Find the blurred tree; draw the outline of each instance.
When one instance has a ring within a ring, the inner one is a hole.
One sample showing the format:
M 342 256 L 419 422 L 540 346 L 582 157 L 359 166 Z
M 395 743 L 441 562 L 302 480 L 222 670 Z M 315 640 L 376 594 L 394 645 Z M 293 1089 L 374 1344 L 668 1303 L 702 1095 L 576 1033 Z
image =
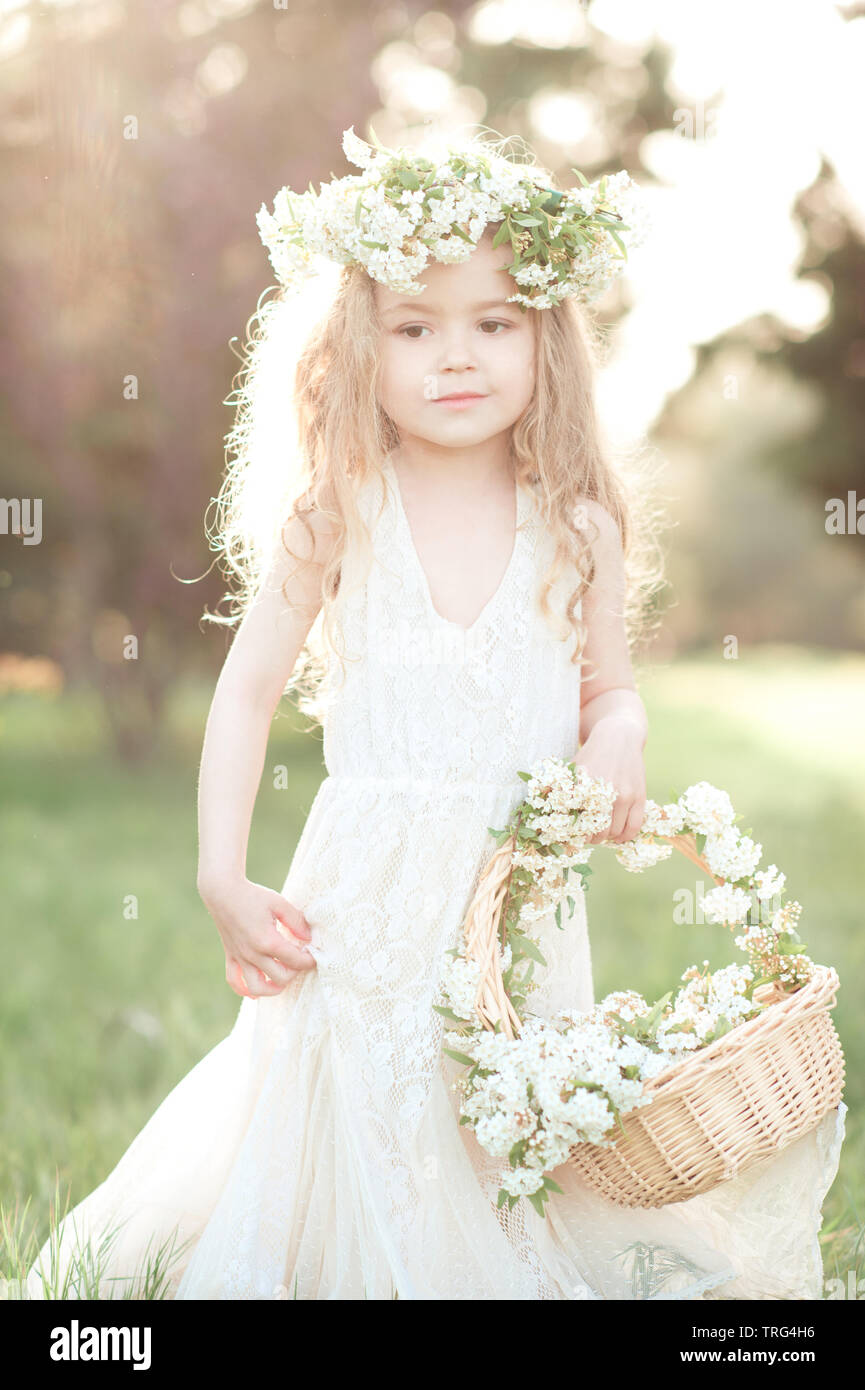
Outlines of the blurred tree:
M 865 240 L 853 221 L 834 170 L 824 158 L 818 177 L 797 199 L 794 210 L 806 238 L 797 278 L 815 280 L 826 288 L 830 307 L 824 323 L 811 333 L 789 326 L 773 315 L 761 315 L 698 347 L 696 371 L 682 394 L 694 394 L 706 374 L 715 371 L 717 360 L 732 351 L 751 353 L 756 360 L 810 388 L 817 406 L 809 426 L 765 445 L 753 461 L 779 474 L 792 490 L 806 493 L 823 505 L 828 498 L 846 498 L 848 489 L 865 499 L 865 315 Z
M 772 452 L 766 461 L 820 500 L 844 498 L 851 489 L 865 499 L 865 274 L 865 239 L 852 221 L 843 190 L 832 167 L 824 159 L 817 181 L 797 199 L 796 211 L 807 237 L 799 273 L 801 278 L 818 278 L 831 293 L 830 312 L 824 325 L 811 335 L 785 332 L 777 354 L 778 365 L 817 390 L 820 407 L 811 429 L 799 435 L 782 453 Z M 765 348 L 759 354 L 765 360 Z
M 358 6 L 347 0 L 323 7 L 296 0 L 289 6 L 245 0 L 174 0 L 109 6 L 82 0 L 73 6 L 22 4 L 5 34 L 13 47 L 0 106 L 5 175 L 0 184 L 3 336 L 0 350 L 6 495 L 43 498 L 43 541 L 36 547 L 3 536 L 0 560 L 5 586 L 3 647 L 57 658 L 69 679 L 97 682 L 121 753 L 142 756 L 152 744 L 167 690 L 180 671 L 214 656 L 214 647 L 189 641 L 203 608 L 216 603 L 222 587 L 215 575 L 189 588 L 177 581 L 203 574 L 210 560 L 203 534 L 203 514 L 218 485 L 229 418 L 222 404 L 238 366 L 231 349 L 272 275 L 254 225 L 254 212 L 284 181 L 302 187 L 342 158 L 334 133 L 363 121 L 376 100 L 369 65 L 382 40 L 424 7 Z
M 670 576 L 683 594 L 683 609 L 671 616 L 679 643 L 717 646 L 727 633 L 747 644 L 770 641 L 803 642 L 830 647 L 860 648 L 865 634 L 865 579 L 860 537 L 855 529 L 827 534 L 827 504 L 838 498 L 849 528 L 848 492 L 865 499 L 865 245 L 831 166 L 824 160 L 813 184 L 799 195 L 794 208 L 805 235 L 798 278 L 817 280 L 827 292 L 828 311 L 824 321 L 811 332 L 787 325 L 774 315 L 760 314 L 697 348 L 695 369 L 687 385 L 670 397 L 656 425 L 656 436 L 666 449 L 679 454 L 686 439 L 693 454 L 682 475 L 700 478 L 694 507 L 679 509 L 682 530 Z M 733 407 L 725 397 L 725 381 L 731 377 L 742 387 Z

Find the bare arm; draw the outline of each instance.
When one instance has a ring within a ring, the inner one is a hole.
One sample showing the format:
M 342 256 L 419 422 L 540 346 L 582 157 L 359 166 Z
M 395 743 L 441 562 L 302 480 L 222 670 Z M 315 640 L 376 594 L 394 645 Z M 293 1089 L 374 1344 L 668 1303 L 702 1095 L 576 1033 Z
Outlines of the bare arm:
M 593 838 L 594 843 L 609 839 L 620 843 L 637 835 L 645 813 L 646 788 L 642 753 L 649 733 L 645 708 L 636 688 L 623 617 L 625 582 L 623 554 L 618 530 L 612 517 L 597 502 L 583 503 L 600 533 L 594 544 L 596 571 L 594 583 L 583 597 L 582 613 L 589 632 L 583 655 L 595 663 L 581 686 L 580 753 L 578 760 L 593 776 L 609 779 L 619 792 L 609 830 Z
M 286 937 L 310 938 L 304 915 L 279 894 L 248 881 L 245 867 L 251 819 L 263 768 L 269 731 L 274 712 L 320 606 L 321 573 L 334 538 L 318 515 L 311 517 L 315 541 L 313 561 L 288 578 L 295 563 L 286 553 L 278 560 L 240 626 L 218 680 L 207 722 L 199 778 L 199 891 L 220 932 L 226 954 L 226 978 L 235 992 L 246 993 L 237 983 L 246 984 L 255 995 L 280 993 L 296 970 L 315 968 L 310 953 Z M 285 529 L 289 548 L 302 556 L 309 555 L 310 540 L 301 522 L 294 518 Z

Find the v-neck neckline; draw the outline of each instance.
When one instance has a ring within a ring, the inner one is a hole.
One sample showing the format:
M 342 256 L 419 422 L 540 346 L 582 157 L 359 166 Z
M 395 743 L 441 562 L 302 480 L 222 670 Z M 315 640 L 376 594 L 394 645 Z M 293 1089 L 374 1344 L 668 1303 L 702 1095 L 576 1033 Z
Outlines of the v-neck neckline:
M 395 500 L 397 513 L 421 586 L 425 602 L 432 617 L 440 622 L 457 629 L 467 636 L 475 632 L 488 617 L 508 586 L 518 561 L 524 530 L 525 514 L 523 504 L 523 491 L 515 478 L 514 483 L 516 524 L 512 551 L 505 571 L 496 589 L 471 625 L 467 627 L 460 623 L 444 617 L 434 606 L 428 579 L 417 550 L 403 502 L 399 479 L 392 461 L 387 457 L 384 467 L 388 474 Z

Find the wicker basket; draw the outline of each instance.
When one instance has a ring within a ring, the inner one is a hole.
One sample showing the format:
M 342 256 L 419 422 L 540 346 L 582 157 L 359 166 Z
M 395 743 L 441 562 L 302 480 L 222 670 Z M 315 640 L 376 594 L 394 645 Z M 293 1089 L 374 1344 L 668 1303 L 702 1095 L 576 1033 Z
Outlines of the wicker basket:
M 655 1207 L 682 1201 L 710 1190 L 811 1131 L 842 1098 L 845 1059 L 830 1014 L 839 982 L 835 970 L 816 965 L 811 979 L 795 993 L 777 999 L 761 1013 L 645 1084 L 652 1102 L 623 1117 L 624 1131 L 609 1148 L 584 1143 L 572 1149 L 569 1161 L 588 1185 L 618 1206 Z
M 842 1098 L 845 1058 L 830 1014 L 840 982 L 834 969 L 815 964 L 810 980 L 793 993 L 785 993 L 774 984 L 758 987 L 754 994 L 766 1009 L 645 1084 L 652 1101 L 624 1116 L 617 1138 L 608 1148 L 585 1142 L 572 1148 L 569 1162 L 588 1186 L 618 1206 L 654 1208 L 687 1200 L 745 1172 L 757 1162 L 811 1131 Z M 498 1024 L 509 1038 L 518 1033 L 520 1021 L 504 989 L 498 958 L 498 929 L 509 888 L 512 837 L 492 856 L 482 876 L 465 923 L 466 954 L 482 963 L 477 1009 L 486 1028 Z M 705 869 L 686 837 L 670 837 L 671 844 Z

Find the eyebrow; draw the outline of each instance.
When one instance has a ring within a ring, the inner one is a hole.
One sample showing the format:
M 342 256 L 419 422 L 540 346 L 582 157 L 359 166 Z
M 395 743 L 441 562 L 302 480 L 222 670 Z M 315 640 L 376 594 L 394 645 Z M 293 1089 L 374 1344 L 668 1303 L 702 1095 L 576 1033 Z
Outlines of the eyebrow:
M 383 315 L 416 310 L 434 315 L 441 312 L 433 302 L 425 301 L 421 307 L 416 301 L 403 301 L 382 310 Z M 502 308 L 510 310 L 511 306 L 502 298 L 479 302 L 468 306 L 469 311 L 480 311 L 495 308 Z

